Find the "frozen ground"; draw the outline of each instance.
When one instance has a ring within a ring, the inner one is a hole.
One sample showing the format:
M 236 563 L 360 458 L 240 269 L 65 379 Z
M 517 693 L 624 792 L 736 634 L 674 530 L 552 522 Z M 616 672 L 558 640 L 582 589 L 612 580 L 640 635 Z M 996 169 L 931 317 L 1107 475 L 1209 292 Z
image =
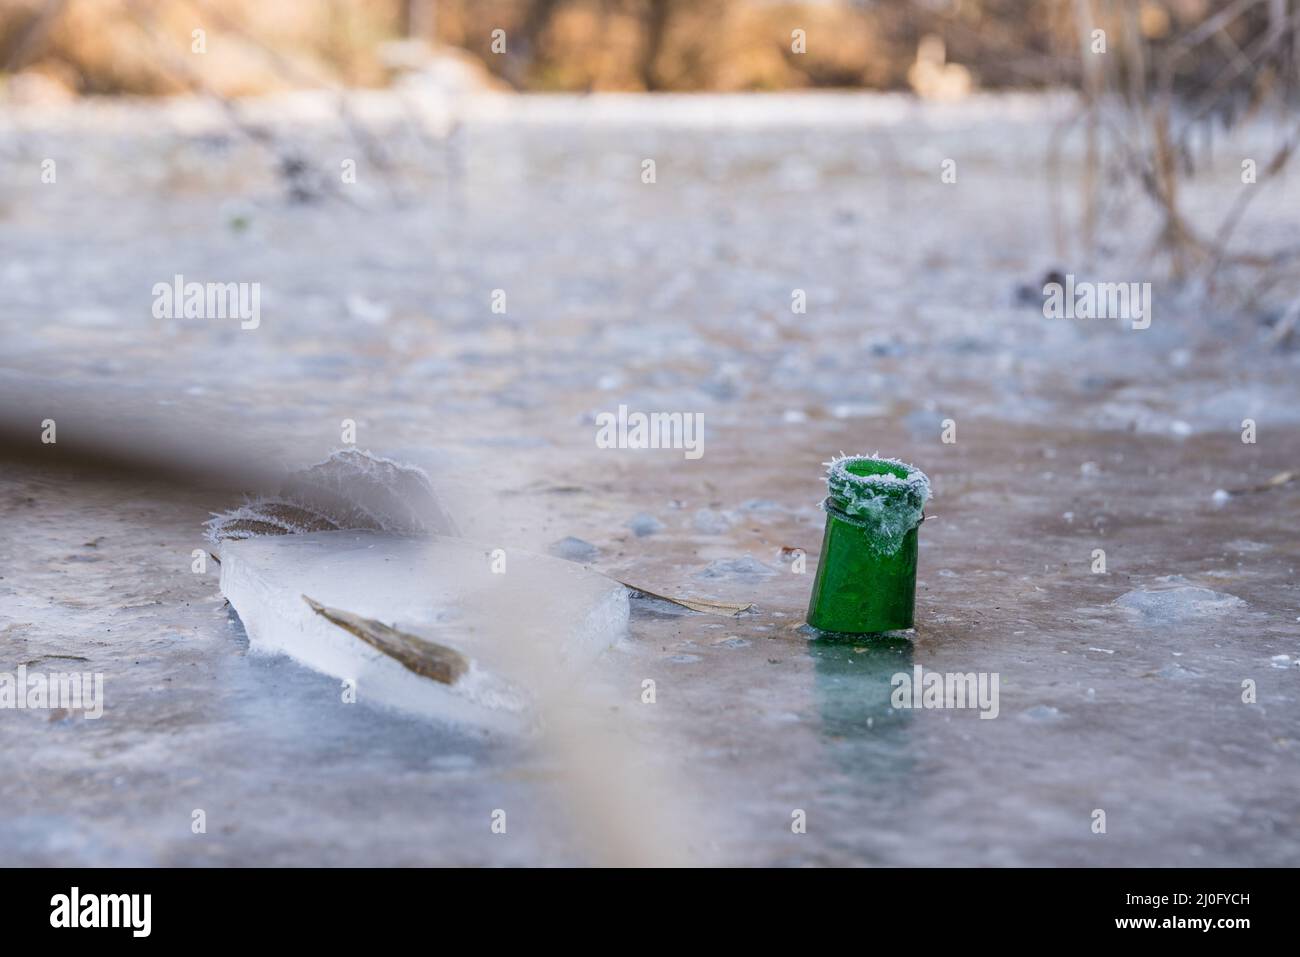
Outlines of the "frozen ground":
M 1138 256 L 1156 226 L 1140 203 L 1118 204 L 1101 224 L 1110 256 L 1093 264 L 1056 257 L 1045 150 L 1062 102 L 1011 96 L 940 108 L 887 97 L 491 100 L 448 106 L 375 94 L 354 105 L 390 160 L 384 173 L 319 101 L 259 103 L 247 116 L 305 164 L 287 183 L 268 149 L 242 138 L 209 106 L 100 105 L 0 117 L 0 374 L 43 375 L 58 387 L 225 427 L 232 439 L 303 465 L 340 444 L 340 420 L 356 420 L 358 446 L 427 465 L 470 538 L 543 552 L 554 544 L 600 571 L 663 591 L 757 604 L 739 620 L 641 610 L 589 680 L 614 700 L 622 758 L 647 780 L 670 781 L 684 836 L 674 859 L 742 864 L 1300 864 L 1300 598 L 1296 484 L 1215 504 L 1214 490 L 1255 485 L 1300 463 L 1300 361 L 1264 345 L 1260 327 L 1215 313 L 1206 300 L 1157 285 L 1150 330 L 1097 321 L 1049 321 L 1014 295 L 1051 268 L 1113 281 L 1153 278 Z M 337 682 L 281 658 L 256 657 L 209 574 L 190 573 L 208 513 L 239 503 L 157 487 L 117 491 L 13 471 L 0 478 L 0 667 L 104 672 L 105 717 L 0 710 L 0 864 L 533 864 L 595 860 L 553 752 L 341 702 Z M 922 533 L 916 634 L 911 642 L 820 644 L 799 633 L 820 537 L 821 463 L 840 450 L 895 454 L 929 473 L 935 493 Z M 152 288 L 178 272 L 193 280 L 261 282 L 262 325 L 246 332 L 233 321 L 154 319 Z M 705 455 L 596 448 L 594 416 L 618 407 L 705 414 Z M 1000 715 L 891 709 L 890 676 L 918 664 L 927 670 L 1000 674 Z M 1266 127 L 1220 155 L 1190 199 L 1204 213 L 1227 208 L 1243 150 L 1266 150 Z M 1300 188 L 1291 184 L 1251 210 L 1244 235 L 1267 245 L 1291 236 Z M 807 573 L 796 574 L 782 547 L 809 551 Z M 335 184 L 345 159 L 357 161 L 357 184 Z M 1258 421 L 1258 443 L 1240 442 L 1245 417 Z M 493 810 L 508 811 L 508 834 L 491 833 Z M 807 291 L 807 314 L 791 313 L 792 289 Z M 44 158 L 57 160 L 57 183 L 39 181 Z M 957 160 L 957 183 L 939 181 L 944 159 Z M 956 420 L 957 443 L 941 443 L 942 420 Z M 207 834 L 191 833 L 193 810 L 207 812 Z M 793 810 L 807 812 L 807 834 L 791 833 Z M 1092 834 L 1093 810 L 1106 810 L 1107 833 Z M 490 310 L 495 289 L 507 293 L 506 315 Z M 1242 703 L 1243 680 L 1256 682 L 1258 702 Z M 645 158 L 656 160 L 656 183 L 640 180 Z

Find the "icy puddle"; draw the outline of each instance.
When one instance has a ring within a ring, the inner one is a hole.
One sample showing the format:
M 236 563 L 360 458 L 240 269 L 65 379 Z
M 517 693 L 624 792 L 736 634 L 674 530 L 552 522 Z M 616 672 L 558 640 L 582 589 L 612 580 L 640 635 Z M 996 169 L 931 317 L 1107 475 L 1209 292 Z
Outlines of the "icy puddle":
M 579 672 L 627 631 L 629 593 L 622 585 L 573 563 L 525 552 L 500 550 L 457 538 L 409 539 L 374 532 L 332 531 L 225 541 L 220 547 L 221 589 L 242 620 L 254 651 L 282 654 L 355 687 L 356 700 L 464 724 L 514 730 L 528 725 L 528 673 L 538 666 L 552 668 L 560 679 Z

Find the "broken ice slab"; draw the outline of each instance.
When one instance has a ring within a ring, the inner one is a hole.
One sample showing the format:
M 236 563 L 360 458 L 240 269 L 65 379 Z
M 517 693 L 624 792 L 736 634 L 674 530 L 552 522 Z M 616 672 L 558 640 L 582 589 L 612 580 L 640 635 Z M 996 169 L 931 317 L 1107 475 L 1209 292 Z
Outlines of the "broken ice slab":
M 492 550 L 481 544 L 449 537 L 406 538 L 365 531 L 329 531 L 221 542 L 221 589 L 241 618 L 255 652 L 282 653 L 307 666 L 340 679 L 355 681 L 356 700 L 457 723 L 501 730 L 526 728 L 539 667 L 550 670 L 545 680 L 571 680 L 627 631 L 628 592 L 621 584 L 570 562 L 514 550 Z M 469 668 L 449 684 L 422 675 L 319 612 L 305 598 L 318 605 L 370 619 L 414 637 L 454 650 L 469 659 Z

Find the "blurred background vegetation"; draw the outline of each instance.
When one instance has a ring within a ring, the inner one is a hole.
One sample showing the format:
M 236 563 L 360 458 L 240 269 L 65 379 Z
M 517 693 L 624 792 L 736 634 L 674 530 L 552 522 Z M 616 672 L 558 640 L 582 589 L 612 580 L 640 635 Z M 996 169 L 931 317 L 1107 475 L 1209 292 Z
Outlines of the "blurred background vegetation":
M 797 2 L 766 0 L 158 0 L 0 0 L 0 72 L 42 94 L 165 94 L 185 91 L 195 29 L 204 31 L 203 79 L 211 92 L 233 97 L 315 85 L 382 86 L 422 55 L 457 59 L 476 72 L 484 85 L 527 91 L 749 91 L 838 88 L 915 91 L 923 95 L 953 97 L 975 89 L 1035 88 L 1109 82 L 1131 97 L 1164 80 L 1180 93 L 1232 93 L 1220 106 L 1235 109 L 1279 88 L 1291 89 L 1296 75 L 1296 0 L 820 0 Z M 1094 29 L 1107 31 L 1106 76 L 1090 76 L 1089 45 Z M 793 30 L 806 34 L 806 52 L 794 52 Z M 492 50 L 494 30 L 505 31 L 505 52 Z

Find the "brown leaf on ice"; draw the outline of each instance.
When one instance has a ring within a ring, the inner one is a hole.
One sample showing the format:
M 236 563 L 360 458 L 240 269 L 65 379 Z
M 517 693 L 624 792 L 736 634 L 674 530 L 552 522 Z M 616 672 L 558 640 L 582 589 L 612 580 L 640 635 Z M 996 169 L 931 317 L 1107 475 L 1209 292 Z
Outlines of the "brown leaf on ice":
M 1228 490 L 1232 495 L 1262 492 L 1288 484 L 1300 476 L 1300 471 L 1288 470 L 1276 474 L 1264 483 L 1258 485 Z
M 686 598 L 678 598 L 658 593 L 646 588 L 619 580 L 621 584 L 630 589 L 634 594 L 661 600 L 700 613 L 731 617 L 735 617 L 753 607 L 752 603 L 735 603 Z
M 468 670 L 469 661 L 462 653 L 441 644 L 403 632 L 377 621 L 342 610 L 325 607 L 304 594 L 303 600 L 319 615 L 356 636 L 366 643 L 396 660 L 412 672 L 449 685 L 453 684 Z

